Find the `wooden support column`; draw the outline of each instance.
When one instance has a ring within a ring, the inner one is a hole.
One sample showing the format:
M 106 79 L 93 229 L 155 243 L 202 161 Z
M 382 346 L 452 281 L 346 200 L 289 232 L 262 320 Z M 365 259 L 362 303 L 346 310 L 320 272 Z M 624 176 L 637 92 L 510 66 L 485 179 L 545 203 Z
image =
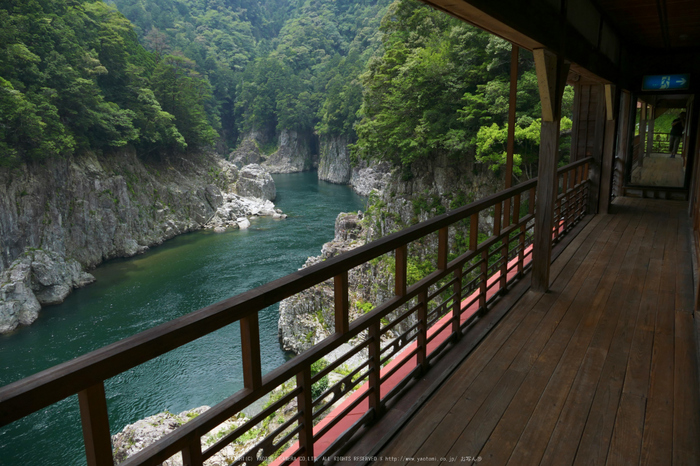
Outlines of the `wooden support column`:
M 552 245 L 552 235 L 554 223 L 554 210 L 558 184 L 557 170 L 561 107 L 561 100 L 568 72 L 569 66 L 563 59 L 544 49 L 533 49 L 542 108 L 542 122 L 538 169 L 538 177 L 535 218 L 535 229 L 533 249 L 532 276 L 532 290 L 545 293 L 549 287 L 549 281 Z
M 619 126 L 615 164 L 613 168 L 613 176 L 615 180 L 615 196 L 622 196 L 625 174 L 625 168 L 630 157 L 630 150 L 631 122 L 634 121 L 633 116 L 635 111 L 632 107 L 631 94 L 627 91 L 623 91 L 620 99 L 619 122 Z
M 507 147 L 507 151 L 505 181 L 506 190 L 512 186 L 513 158 L 514 152 L 514 138 L 516 114 L 517 96 L 518 66 L 519 48 L 516 44 L 512 44 L 511 58 L 510 77 L 509 111 L 508 118 Z M 506 209 L 509 208 L 507 204 Z
M 645 155 L 645 140 L 646 136 L 647 116 L 647 104 L 643 101 L 640 110 L 639 135 L 638 146 L 639 160 L 638 164 L 642 168 Z
M 653 152 L 654 133 L 655 119 L 657 117 L 656 112 L 656 108 L 650 105 L 648 113 L 648 125 L 646 147 L 646 152 L 650 157 Z
M 610 205 L 615 161 L 614 154 L 617 122 L 615 118 L 617 111 L 616 105 L 619 101 L 618 92 L 615 85 L 605 84 L 605 99 L 606 115 L 605 132 L 603 148 L 603 154 L 601 166 L 601 185 L 599 205 L 599 212 L 603 214 L 608 214 Z
M 589 155 L 593 157 L 594 161 L 590 166 L 590 184 L 588 190 L 588 202 L 584 206 L 588 213 L 594 214 L 598 212 L 600 194 L 601 178 L 600 165 L 601 167 L 604 141 L 606 101 L 605 94 L 605 89 L 603 85 L 591 86 L 591 92 L 597 94 L 597 104 L 594 109 L 589 109 L 590 112 L 594 113 L 593 118 L 594 132 L 592 144 L 589 145 Z

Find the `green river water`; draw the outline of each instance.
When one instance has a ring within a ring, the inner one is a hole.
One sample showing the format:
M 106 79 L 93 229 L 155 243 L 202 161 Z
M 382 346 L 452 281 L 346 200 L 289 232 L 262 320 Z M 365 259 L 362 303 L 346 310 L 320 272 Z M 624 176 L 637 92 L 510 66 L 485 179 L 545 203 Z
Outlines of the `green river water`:
M 275 204 L 289 216 L 286 220 L 254 219 L 250 229 L 217 234 L 205 231 L 179 236 L 140 256 L 110 261 L 93 271 L 98 283 L 76 291 L 62 304 L 43 309 L 38 321 L 9 335 L 0 336 L 0 387 L 139 332 L 278 278 L 301 267 L 308 256 L 319 254 L 322 244 L 333 239 L 335 218 L 339 212 L 363 209 L 363 199 L 346 187 L 318 181 L 314 173 L 274 175 L 278 196 Z M 117 433 L 127 424 L 165 410 L 175 413 L 203 405 L 213 405 L 242 388 L 239 327 L 233 324 L 107 381 L 106 388 L 112 434 Z M 77 465 L 86 464 L 76 395 L 0 429 L 0 465 Z M 260 313 L 260 331 L 263 371 L 267 373 L 284 362 L 287 355 L 281 350 L 277 336 L 278 308 L 274 306 Z

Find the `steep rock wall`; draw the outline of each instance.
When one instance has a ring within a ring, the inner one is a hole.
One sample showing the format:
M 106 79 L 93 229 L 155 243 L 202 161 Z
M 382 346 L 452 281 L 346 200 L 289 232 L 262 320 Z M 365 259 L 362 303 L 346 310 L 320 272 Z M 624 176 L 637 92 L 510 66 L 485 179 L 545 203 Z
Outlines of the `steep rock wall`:
M 334 240 L 324 245 L 320 256 L 309 258 L 305 267 L 405 228 L 476 200 L 502 189 L 500 180 L 491 172 L 465 159 L 455 159 L 444 156 L 414 163 L 409 173 L 396 168 L 386 175 L 383 168 L 375 172 L 382 188 L 371 193 L 367 212 L 355 214 L 340 214 L 337 220 Z M 333 283 L 329 281 L 287 299 L 280 304 L 279 337 L 284 348 L 298 353 L 304 351 L 334 332 Z M 393 256 L 386 255 L 349 271 L 351 320 L 393 296 Z M 416 273 L 409 273 L 409 280 L 418 281 L 421 271 L 435 265 L 437 246 L 437 234 L 409 244 L 409 267 Z M 450 244 L 466 236 L 466 226 L 450 229 Z M 415 323 L 412 319 L 407 319 L 386 337 L 396 336 Z M 486 233 L 493 224 L 493 219 L 484 213 L 479 225 Z M 365 170 L 375 170 L 366 166 Z
M 132 256 L 179 234 L 208 227 L 216 228 L 239 227 L 241 218 L 250 215 L 282 216 L 268 199 L 274 198 L 274 181 L 258 166 L 252 166 L 240 188 L 238 171 L 235 166 L 213 155 L 202 155 L 195 159 L 179 159 L 164 163 L 143 164 L 133 151 L 125 150 L 107 157 L 91 154 L 65 159 L 57 159 L 0 170 L 0 327 L 3 333 L 33 322 L 38 312 L 38 304 L 54 304 L 62 301 L 71 288 L 91 282 L 89 274 L 81 275 L 82 268 L 90 269 L 107 259 Z M 259 199 L 249 199 L 236 194 L 239 190 L 249 195 L 253 187 L 260 187 Z M 261 175 L 256 183 L 253 174 Z
M 278 139 L 278 150 L 270 155 L 262 164 L 270 173 L 289 173 L 306 171 L 310 171 L 318 166 L 318 158 L 315 148 L 315 136 L 310 134 L 301 134 L 292 130 L 282 130 Z
M 334 136 L 332 137 L 322 137 L 320 143 L 320 150 L 318 170 L 318 176 L 319 180 L 327 181 L 332 183 L 341 184 L 349 184 L 353 171 L 350 160 L 350 152 L 348 146 L 348 139 L 344 136 Z

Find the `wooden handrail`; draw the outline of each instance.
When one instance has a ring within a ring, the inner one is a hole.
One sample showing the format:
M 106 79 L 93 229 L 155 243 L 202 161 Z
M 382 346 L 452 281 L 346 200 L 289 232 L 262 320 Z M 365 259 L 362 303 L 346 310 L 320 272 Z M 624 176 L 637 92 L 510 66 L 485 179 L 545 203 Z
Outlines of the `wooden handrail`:
M 158 464 L 181 450 L 195 458 L 201 457 L 202 452 L 193 447 L 193 439 L 200 437 L 260 397 L 292 377 L 306 384 L 310 379 L 308 371 L 311 364 L 366 330 L 370 329 L 370 380 L 379 383 L 379 333 L 381 319 L 420 294 L 422 302 L 427 301 L 427 289 L 452 273 L 458 277 L 454 289 L 461 289 L 462 267 L 475 257 L 482 256 L 488 261 L 490 248 L 502 240 L 506 241 L 503 257 L 507 254 L 507 244 L 512 234 L 519 230 L 522 243 L 527 224 L 532 221 L 534 194 L 537 180 L 533 179 L 380 239 L 225 300 L 10 384 L 0 389 L 0 427 L 77 393 L 86 393 L 110 378 L 232 323 L 241 320 L 242 344 L 247 346 L 242 355 L 246 387 L 133 457 L 122 464 Z M 334 279 L 336 286 L 336 332 L 307 351 L 261 377 L 257 313 L 271 305 L 329 279 Z M 347 287 L 347 271 L 380 256 L 397 251 L 396 295 L 352 322 L 348 322 Z M 470 250 L 448 263 L 447 258 L 447 228 L 460 220 L 471 219 L 472 225 L 478 222 L 479 212 L 495 206 L 499 214 L 501 203 L 515 197 L 515 205 L 520 206 L 520 194 L 530 191 L 529 213 L 521 217 L 515 208 L 501 229 L 500 216 L 492 237 L 476 245 L 476 229 L 472 229 Z M 406 244 L 439 231 L 438 269 L 411 286 L 406 285 Z M 559 173 L 586 171 L 593 158 L 589 157 L 560 168 Z M 378 386 L 370 397 L 370 404 L 375 413 L 379 412 L 381 397 Z M 425 341 L 427 302 L 421 310 L 421 340 Z M 307 390 L 299 394 L 300 406 L 310 406 Z M 456 304 L 453 310 L 454 332 L 459 328 L 459 310 Z M 485 280 L 482 276 L 481 312 L 485 312 Z M 426 368 L 425 351 L 423 347 L 420 358 Z M 522 250 L 521 252 L 517 271 L 522 272 Z M 303 436 L 308 445 L 308 429 Z M 585 186 L 586 180 L 582 177 L 580 186 Z M 309 412 L 302 417 L 308 422 Z M 486 274 L 483 263 L 481 273 Z

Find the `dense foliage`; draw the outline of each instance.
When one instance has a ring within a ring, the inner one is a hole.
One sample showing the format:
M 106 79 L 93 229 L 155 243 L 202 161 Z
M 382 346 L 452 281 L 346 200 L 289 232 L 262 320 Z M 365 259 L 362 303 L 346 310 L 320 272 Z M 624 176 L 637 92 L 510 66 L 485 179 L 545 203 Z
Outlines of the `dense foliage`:
M 209 80 L 212 88 L 212 104 L 207 108 L 210 120 L 222 122 L 217 128 L 228 146 L 233 146 L 245 135 L 255 131 L 263 141 L 272 141 L 280 131 L 285 129 L 309 133 L 316 130 L 321 134 L 351 135 L 356 113 L 361 103 L 361 86 L 357 79 L 371 53 L 379 42 L 376 36 L 380 20 L 388 4 L 389 0 L 309 0 L 295 1 L 273 0 L 111 0 L 134 23 L 143 43 L 158 55 L 175 54 L 185 57 L 194 63 L 194 69 Z
M 505 160 L 504 149 L 509 95 L 510 43 L 413 0 L 399 0 L 393 4 L 381 24 L 383 52 L 368 63 L 366 72 L 362 77 L 365 93 L 361 111 L 362 119 L 356 126 L 358 141 L 353 148 L 356 156 L 385 160 L 400 164 L 408 164 L 417 159 L 439 153 L 475 156 L 477 160 L 497 169 Z M 539 140 L 539 117 L 541 113 L 533 58 L 529 52 L 520 52 L 519 64 L 518 96 L 516 111 L 516 174 L 521 174 L 520 164 L 535 164 Z M 570 112 L 572 91 L 567 89 L 564 113 Z
M 208 83 L 178 58 L 159 57 L 148 52 L 140 45 L 129 21 L 111 7 L 100 1 L 52 0 L 2 0 L 0 4 L 0 141 L 0 164 L 10 164 L 18 161 L 65 155 L 82 150 L 101 150 L 133 144 L 146 154 L 155 151 L 166 153 L 212 143 L 215 134 L 204 110 L 209 94 Z

